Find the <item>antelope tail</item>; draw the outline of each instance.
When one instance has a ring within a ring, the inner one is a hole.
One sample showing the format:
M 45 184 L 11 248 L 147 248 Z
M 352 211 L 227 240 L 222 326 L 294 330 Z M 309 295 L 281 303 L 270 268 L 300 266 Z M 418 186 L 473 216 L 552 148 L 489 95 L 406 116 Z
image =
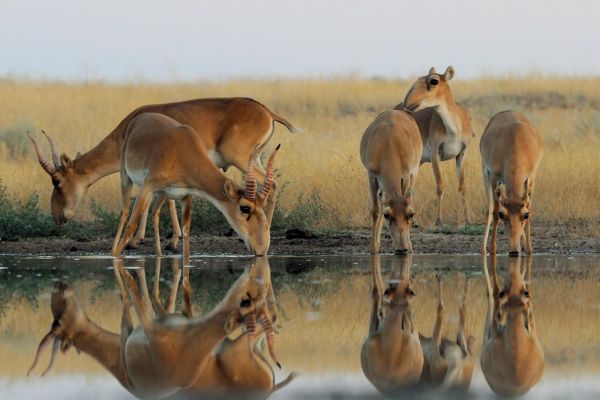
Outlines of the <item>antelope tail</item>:
M 299 133 L 303 130 L 299 128 L 294 126 L 288 121 L 284 118 L 270 111 L 269 111 L 273 120 L 283 125 L 292 133 Z

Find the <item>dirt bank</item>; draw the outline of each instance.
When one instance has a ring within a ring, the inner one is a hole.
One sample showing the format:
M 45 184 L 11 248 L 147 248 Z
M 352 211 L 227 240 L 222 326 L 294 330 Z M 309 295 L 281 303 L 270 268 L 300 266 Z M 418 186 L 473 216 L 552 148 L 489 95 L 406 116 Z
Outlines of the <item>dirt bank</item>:
M 286 238 L 283 233 L 273 235 L 270 254 L 302 255 L 307 254 L 357 254 L 369 252 L 370 232 L 366 230 L 345 230 L 318 234 L 313 238 Z M 13 242 L 0 242 L 0 253 L 7 254 L 58 255 L 108 254 L 113 240 L 107 238 L 88 241 L 80 241 L 73 239 L 44 239 L 30 239 Z M 600 253 L 600 237 L 581 232 L 577 229 L 558 226 L 552 227 L 537 227 L 533 229 L 534 252 L 539 253 L 569 254 Z M 425 229 L 414 229 L 411 233 L 415 253 L 478 253 L 481 245 L 482 234 L 448 233 Z M 220 254 L 248 254 L 243 244 L 237 237 L 202 235 L 191 238 L 192 253 L 213 255 Z M 155 254 L 152 239 L 147 238 L 138 250 L 124 252 L 130 254 Z M 382 241 L 382 251 L 391 252 L 391 240 L 385 232 Z M 505 252 L 507 248 L 505 238 L 500 235 L 499 252 Z

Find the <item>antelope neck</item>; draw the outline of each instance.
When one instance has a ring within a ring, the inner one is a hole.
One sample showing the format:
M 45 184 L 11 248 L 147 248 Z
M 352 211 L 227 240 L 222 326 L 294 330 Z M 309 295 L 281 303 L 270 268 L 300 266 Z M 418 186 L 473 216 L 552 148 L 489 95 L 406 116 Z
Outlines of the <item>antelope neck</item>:
M 436 112 L 439 114 L 449 135 L 456 137 L 460 137 L 463 129 L 461 115 L 458 106 L 454 101 L 451 96 L 447 101 L 435 107 Z
M 103 140 L 93 148 L 73 161 L 75 171 L 84 178 L 88 186 L 92 185 L 97 181 L 105 176 L 120 171 L 120 155 L 123 142 L 121 138 L 111 135 Z

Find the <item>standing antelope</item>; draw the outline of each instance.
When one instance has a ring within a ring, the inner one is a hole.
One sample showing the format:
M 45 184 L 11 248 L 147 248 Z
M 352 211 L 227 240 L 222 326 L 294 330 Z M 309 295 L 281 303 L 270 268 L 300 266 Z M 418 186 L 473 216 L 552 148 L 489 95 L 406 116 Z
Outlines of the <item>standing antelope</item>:
M 410 268 L 412 261 L 412 255 L 403 256 L 402 260 L 394 259 L 394 263 L 401 262 L 400 276 L 392 276 L 384 292 L 383 288 L 379 255 L 373 255 L 371 259 L 372 269 L 372 288 L 371 292 L 372 306 L 369 325 L 369 333 L 362 346 L 361 353 L 361 364 L 363 372 L 370 382 L 381 392 L 385 394 L 393 394 L 404 388 L 411 387 L 418 383 L 423 368 L 424 360 L 423 353 L 419 340 L 419 335 L 413 323 L 413 313 L 411 307 L 415 294 L 410 286 Z
M 464 212 L 464 220 L 466 224 L 470 224 L 469 213 L 466 200 L 465 173 L 465 157 L 467 146 L 474 136 L 469 113 L 464 107 L 455 102 L 448 83 L 454 76 L 455 71 L 450 65 L 443 74 L 438 74 L 432 66 L 427 75 L 418 78 L 413 84 L 402 103 L 396 106 L 395 110 L 402 110 L 412 113 L 419 128 L 423 144 L 423 150 L 420 164 L 431 162 L 436 183 L 437 197 L 437 212 L 436 225 L 442 225 L 442 200 L 445 191 L 440 168 L 440 162 L 454 158 L 456 163 L 458 187 L 462 200 Z
M 293 380 L 293 375 L 275 386 L 273 370 L 249 339 L 250 334 L 260 334 L 259 329 L 253 330 L 255 318 L 268 316 L 268 322 L 258 326 L 270 326 L 270 316 L 275 314 L 274 310 L 269 311 L 274 301 L 267 258 L 256 258 L 256 263 L 237 279 L 221 302 L 206 317 L 196 318 L 172 313 L 177 289 L 174 285 L 167 305 L 164 309 L 157 294 L 156 285 L 151 307 L 146 285 L 141 281 L 141 293 L 135 281 L 121 266 L 122 260 L 114 260 L 115 271 L 121 292 L 123 304 L 121 336 L 102 329 L 89 319 L 75 297 L 71 288 L 61 282 L 57 283 L 52 294 L 52 311 L 54 318 L 52 328 L 40 344 L 31 370 L 36 366 L 39 356 L 50 341 L 54 340 L 50 369 L 59 348 L 65 351 L 72 345 L 96 359 L 129 391 L 136 396 L 159 398 L 172 395 L 178 398 L 206 394 L 250 392 L 264 398 Z M 133 300 L 135 310 L 141 320 L 141 326 L 133 329 L 129 313 L 129 298 L 128 290 Z M 246 333 L 233 340 L 225 337 L 243 321 L 247 328 Z M 153 307 L 158 316 L 152 319 L 149 312 Z M 172 279 L 177 280 L 181 273 L 177 265 L 178 274 Z M 143 273 L 137 272 L 142 279 Z
M 417 125 L 412 117 L 405 112 L 392 110 L 380 114 L 363 134 L 360 145 L 360 151 L 361 161 L 367 170 L 371 203 L 372 231 L 371 254 L 379 254 L 382 223 L 382 211 L 393 239 L 394 251 L 399 254 L 412 252 L 412 244 L 410 238 L 410 220 L 414 217 L 415 213 L 412 203 L 413 186 L 418 171 L 422 150 L 422 142 Z
M 466 326 L 466 303 L 468 291 L 468 280 L 465 280 L 465 286 L 461 305 L 459 311 L 459 320 L 456 341 L 444 340 L 442 330 L 445 318 L 444 305 L 442 298 L 442 279 L 438 275 L 438 302 L 436 319 L 431 339 L 421 335 L 420 339 L 424 357 L 424 363 L 421 383 L 437 386 L 444 390 L 455 389 L 466 391 L 470 386 L 474 367 L 473 352 L 474 336 L 467 335 Z
M 65 154 L 59 156 L 49 137 L 53 162 L 51 163 L 42 155 L 33 139 L 38 160 L 43 169 L 51 176 L 54 188 L 51 199 L 51 209 L 55 223 L 59 225 L 68 222 L 90 186 L 105 176 L 119 171 L 120 167 L 121 150 L 128 125 L 137 116 L 146 112 L 153 112 L 166 115 L 183 124 L 189 125 L 197 132 L 204 144 L 209 158 L 220 168 L 225 169 L 232 165 L 238 168 L 243 172 L 247 172 L 248 159 L 251 154 L 255 154 L 254 162 L 255 174 L 262 183 L 266 173 L 260 161 L 260 155 L 274 132 L 274 122 L 282 123 L 291 133 L 300 131 L 285 119 L 270 111 L 267 107 L 252 99 L 235 97 L 236 98 L 211 98 L 142 106 L 128 114 L 110 134 L 89 151 L 72 159 Z M 176 249 L 178 240 L 181 234 L 173 201 L 168 201 L 171 217 L 173 221 L 174 233 L 168 248 Z M 140 228 L 130 246 L 135 247 L 144 236 L 148 210 L 146 209 L 141 220 Z
M 270 244 L 270 226 L 275 204 L 275 198 L 271 192 L 274 181 L 274 157 L 279 146 L 270 155 L 265 181 L 258 192 L 254 167 L 257 156 L 256 151 L 250 154 L 247 171 L 246 188 L 242 190 L 237 188 L 210 159 L 203 141 L 190 126 L 184 125 L 165 115 L 154 113 L 144 113 L 136 117 L 129 125 L 124 138 L 120 170 L 123 207 L 112 251 L 113 256 L 120 255 L 124 247 L 132 237 L 154 194 L 158 193 L 170 198 L 183 200 L 183 211 L 182 226 L 184 242 L 183 248 L 184 260 L 189 257 L 189 234 L 191 222 L 191 208 L 192 196 L 204 197 L 214 204 L 223 214 L 251 252 L 258 256 L 266 255 Z M 131 217 L 123 235 L 121 236 L 129 211 L 131 189 L 134 184 L 141 187 Z M 153 219 L 155 234 L 158 238 L 158 213 L 155 208 Z M 160 248 L 157 238 L 158 253 Z
M 496 254 L 496 236 L 499 219 L 504 221 L 506 231 L 509 236 L 509 255 L 518 256 L 522 248 L 521 240 L 524 235 L 527 254 L 532 254 L 531 233 L 531 209 L 532 199 L 535 187 L 537 169 L 541 161 L 543 152 L 543 144 L 541 136 L 537 128 L 522 114 L 514 111 L 504 111 L 494 115 L 490 120 L 484 131 L 480 144 L 480 149 L 482 160 L 482 172 L 488 204 L 488 214 L 481 253 L 485 255 L 490 226 L 493 218 L 494 223 L 490 249 L 490 254 Z
M 507 397 L 515 397 L 524 395 L 541 379 L 544 369 L 544 353 L 538 339 L 534 315 L 531 300 L 531 256 L 527 256 L 525 272 L 527 278 L 521 273 L 520 258 L 509 258 L 509 266 L 502 291 L 499 287 L 496 269 L 496 257 L 492 254 L 492 266 L 493 290 L 487 268 L 487 261 L 484 254 L 483 259 L 483 272 L 486 280 L 488 303 L 487 314 L 484 329 L 484 340 L 481 358 L 481 367 L 485 377 L 492 390 L 499 395 Z

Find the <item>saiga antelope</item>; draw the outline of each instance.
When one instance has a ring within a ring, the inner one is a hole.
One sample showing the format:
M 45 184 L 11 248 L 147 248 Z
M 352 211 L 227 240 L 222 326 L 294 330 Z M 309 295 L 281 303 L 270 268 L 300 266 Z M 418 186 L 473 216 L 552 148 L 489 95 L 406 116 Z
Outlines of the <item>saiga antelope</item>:
M 497 226 L 500 219 L 504 220 L 505 230 L 509 237 L 509 255 L 518 257 L 522 248 L 521 241 L 524 236 L 526 253 L 532 255 L 531 232 L 532 201 L 536 180 L 536 173 L 543 155 L 543 144 L 541 136 L 537 128 L 522 114 L 514 111 L 504 111 L 494 115 L 490 120 L 485 129 L 480 143 L 480 149 L 482 160 L 482 172 L 488 204 L 488 213 L 481 254 L 485 255 L 490 226 L 493 218 L 493 230 L 490 248 L 490 254 L 496 254 L 496 240 Z
M 412 252 L 412 244 L 410 238 L 410 222 L 415 213 L 412 203 L 413 186 L 417 175 L 423 146 L 417 125 L 410 115 L 402 111 L 387 111 L 378 116 L 363 134 L 360 145 L 360 158 L 367 171 L 371 204 L 372 228 L 371 255 L 379 253 L 382 224 L 382 215 L 386 220 L 393 239 L 394 251 L 399 254 Z
M 544 369 L 544 354 L 538 338 L 532 304 L 531 279 L 531 256 L 527 256 L 525 271 L 521 272 L 521 258 L 509 258 L 509 265 L 502 290 L 499 287 L 496 269 L 496 257 L 492 255 L 492 267 L 493 289 L 488 272 L 486 256 L 483 255 L 483 272 L 486 280 L 488 305 L 484 329 L 484 340 L 481 358 L 481 368 L 488 383 L 494 392 L 505 397 L 515 397 L 524 395 L 541 379 Z
M 473 351 L 474 337 L 467 334 L 466 325 L 468 285 L 468 280 L 465 280 L 462 303 L 459 309 L 459 320 L 456 340 L 452 341 L 443 338 L 443 326 L 445 318 L 445 309 L 443 301 L 441 276 L 438 276 L 438 303 L 435 323 L 431 339 L 422 335 L 420 339 L 424 357 L 424 363 L 421 383 L 438 387 L 444 390 L 458 389 L 465 392 L 470 386 L 474 367 Z
M 265 368 L 266 359 L 254 359 L 256 350 L 247 337 L 253 329 L 257 317 L 275 314 L 268 310 L 273 304 L 267 258 L 256 258 L 256 264 L 247 269 L 232 286 L 222 301 L 205 317 L 197 318 L 172 313 L 177 288 L 172 289 L 167 307 L 163 309 L 155 290 L 153 304 L 159 315 L 151 319 L 148 293 L 143 282 L 141 293 L 134 279 L 122 268 L 120 259 L 114 262 L 123 301 L 121 336 L 102 329 L 89 319 L 79 304 L 71 288 L 61 282 L 55 285 L 51 301 L 54 320 L 50 332 L 43 338 L 30 371 L 36 366 L 39 356 L 50 341 L 54 340 L 50 364 L 45 373 L 51 368 L 58 348 L 65 351 L 72 345 L 96 359 L 130 392 L 139 397 L 197 396 L 201 394 L 234 393 L 244 390 L 265 397 L 291 381 L 293 375 L 275 386 L 272 378 L 272 369 Z M 129 314 L 130 294 L 142 325 L 133 329 Z M 237 328 L 243 320 L 248 332 L 233 340 L 226 339 L 226 335 Z M 271 320 L 258 326 L 270 326 Z M 173 279 L 175 283 L 180 274 L 180 270 Z M 257 329 L 254 334 L 261 332 Z
M 410 283 L 410 268 L 412 261 L 412 255 L 402 256 L 402 260 L 394 259 L 394 264 L 398 261 L 401 265 L 400 276 L 392 276 L 384 291 L 382 281 L 379 255 L 372 255 L 371 259 L 372 269 L 372 283 L 371 298 L 372 304 L 368 335 L 361 348 L 361 364 L 363 372 L 370 382 L 381 392 L 385 394 L 393 394 L 404 388 L 410 388 L 417 384 L 421 375 L 424 362 L 423 352 L 420 344 L 418 332 L 414 325 L 411 304 L 415 296 Z
M 274 122 L 282 123 L 291 133 L 300 131 L 284 118 L 270 111 L 267 107 L 252 99 L 235 97 L 236 98 L 211 98 L 142 106 L 131 112 L 115 127 L 113 131 L 91 150 L 72 159 L 64 153 L 59 156 L 50 138 L 52 163 L 44 157 L 33 139 L 38 160 L 44 171 L 52 177 L 53 190 L 51 200 L 51 208 L 54 221 L 59 225 L 69 221 L 90 186 L 105 176 L 119 171 L 121 150 L 128 125 L 137 116 L 146 112 L 153 112 L 166 115 L 183 124 L 191 126 L 199 135 L 204 144 L 209 158 L 220 168 L 226 169 L 232 165 L 238 168 L 243 172 L 247 172 L 248 158 L 255 153 L 254 164 L 256 175 L 261 183 L 266 173 L 260 161 L 260 155 L 274 132 Z M 167 248 L 176 249 L 181 234 L 173 201 L 167 201 L 173 223 L 174 234 Z M 130 243 L 130 247 L 136 247 L 140 240 L 144 238 L 148 208 L 142 215 L 140 226 L 134 239 Z
M 183 199 L 183 211 L 182 226 L 184 242 L 183 248 L 184 260 L 189 257 L 189 234 L 191 222 L 191 208 L 192 196 L 199 196 L 207 199 L 219 209 L 250 251 L 259 256 L 266 255 L 270 244 L 270 226 L 276 198 L 271 193 L 274 181 L 274 157 L 279 146 L 273 152 L 269 160 L 268 169 L 264 183 L 258 191 L 255 173 L 256 151 L 249 156 L 245 190 L 238 189 L 209 158 L 205 145 L 194 129 L 162 114 L 152 113 L 144 113 L 136 117 L 129 125 L 123 141 L 123 149 L 121 153 L 121 187 L 123 207 L 112 251 L 113 256 L 120 255 L 124 247 L 133 236 L 154 194 L 162 194 L 170 199 Z M 124 233 L 121 235 L 128 215 L 131 191 L 134 184 L 141 187 L 135 205 Z M 158 228 L 158 212 L 155 207 L 153 222 L 156 237 L 159 237 Z M 157 238 L 157 252 L 160 252 L 160 246 Z
M 440 167 L 440 162 L 455 158 L 456 165 L 458 188 L 462 201 L 464 213 L 464 220 L 466 224 L 470 223 L 469 212 L 466 200 L 465 171 L 465 165 L 466 149 L 474 135 L 469 112 L 462 106 L 455 102 L 448 83 L 454 76 L 455 72 L 453 67 L 449 66 L 443 74 L 438 74 L 432 66 L 427 75 L 418 78 L 412 85 L 403 102 L 396 106 L 395 110 L 404 110 L 412 114 L 419 128 L 423 144 L 423 150 L 420 164 L 431 162 L 436 183 L 437 197 L 437 210 L 436 225 L 442 225 L 442 201 L 445 189 Z

